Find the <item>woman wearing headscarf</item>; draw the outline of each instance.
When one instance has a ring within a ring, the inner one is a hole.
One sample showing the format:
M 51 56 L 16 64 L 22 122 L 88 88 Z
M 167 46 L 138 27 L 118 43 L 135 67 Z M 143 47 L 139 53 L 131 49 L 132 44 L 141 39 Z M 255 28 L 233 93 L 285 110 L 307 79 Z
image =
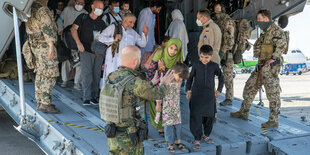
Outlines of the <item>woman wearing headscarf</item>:
M 174 64 L 178 62 L 183 62 L 182 47 L 182 43 L 180 39 L 175 38 L 171 38 L 166 44 L 165 48 L 164 49 L 159 51 L 155 54 L 154 55 L 151 63 L 149 68 L 147 72 L 147 80 L 152 80 L 154 76 L 159 76 L 159 78 L 161 74 L 164 75 L 168 70 L 173 68 Z M 150 102 L 149 103 L 150 117 L 152 125 L 158 130 L 159 134 L 163 137 L 164 135 L 162 123 L 162 120 L 157 123 L 154 121 L 156 113 L 156 105 L 154 101 Z M 159 84 L 158 82 L 157 85 Z M 157 99 L 160 100 L 162 99 Z
M 172 11 L 171 15 L 173 20 L 169 26 L 165 34 L 165 35 L 170 37 L 173 38 L 177 38 L 181 40 L 182 42 L 182 55 L 184 60 L 181 61 L 185 61 L 186 57 L 188 53 L 187 45 L 189 42 L 188 36 L 187 32 L 186 27 L 183 21 L 184 21 L 183 15 L 182 14 L 180 10 L 176 9 Z

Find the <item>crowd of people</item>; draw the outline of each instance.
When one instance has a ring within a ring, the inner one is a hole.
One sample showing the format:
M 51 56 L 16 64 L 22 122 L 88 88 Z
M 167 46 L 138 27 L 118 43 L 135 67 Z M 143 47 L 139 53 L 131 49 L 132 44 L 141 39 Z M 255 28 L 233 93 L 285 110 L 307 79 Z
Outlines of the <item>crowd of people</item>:
M 39 0 L 32 3 L 31 16 L 26 24 L 26 31 L 28 35 L 28 41 L 24 44 L 23 53 L 28 66 L 36 72 L 35 86 L 37 109 L 44 112 L 55 114 L 61 112 L 51 102 L 51 92 L 56 83 L 56 79 L 59 75 L 58 61 L 55 46 L 58 42 L 66 42 L 63 33 L 71 33 L 76 48 L 68 49 L 72 57 L 61 62 L 61 87 L 68 87 L 70 75 L 74 69 L 74 89 L 83 91 L 83 105 L 99 105 L 101 116 L 106 122 L 105 133 L 108 137 L 109 151 L 113 154 L 143 154 L 143 148 L 142 141 L 146 139 L 145 119 L 141 113 L 141 104 L 147 103 L 152 125 L 157 129 L 160 136 L 164 137 L 168 144 L 167 149 L 171 152 L 175 152 L 175 147 L 183 151 L 187 149 L 185 145 L 181 143 L 181 128 L 182 130 L 180 91 L 186 79 L 186 97 L 189 101 L 190 115 L 190 130 L 194 138 L 194 149 L 200 149 L 201 140 L 214 143 L 210 136 L 217 111 L 217 100 L 225 84 L 226 90 L 226 99 L 220 103 L 222 106 L 231 105 L 233 101 L 233 81 L 232 74 L 235 57 L 234 52 L 237 30 L 234 22 L 225 12 L 224 7 L 220 4 L 214 5 L 215 15 L 206 9 L 198 10 L 196 23 L 202 30 L 197 47 L 199 59 L 192 61 L 191 71 L 184 62 L 187 57 L 189 39 L 182 12 L 176 9 L 171 12 L 172 20 L 159 46 L 155 42 L 155 31 L 156 15 L 163 9 L 163 4 L 159 1 L 152 1 L 149 7 L 144 8 L 139 14 L 138 19 L 129 9 L 131 4 L 127 1 L 113 0 L 93 0 L 88 13 L 85 9 L 85 0 L 72 0 L 64 8 L 64 1 L 59 1 L 58 7 L 54 13 L 48 9 L 46 1 Z M 259 58 L 259 67 L 257 71 L 252 73 L 244 89 L 244 99 L 240 111 L 231 114 L 232 117 L 248 119 L 250 106 L 259 88 L 265 86 L 270 105 L 270 120 L 261 126 L 265 127 L 277 127 L 280 103 L 280 86 L 277 74 L 283 60 L 281 56 L 287 48 L 287 41 L 283 30 L 272 22 L 271 12 L 267 10 L 261 10 L 257 15 L 258 26 L 265 32 L 254 45 L 254 56 Z M 103 54 L 93 50 L 93 44 L 96 40 L 102 43 L 106 48 Z M 215 76 L 218 76 L 218 85 L 215 87 Z M 114 96 L 121 91 L 121 96 Z M 137 20 L 136 31 L 134 28 Z M 109 112 L 107 108 L 113 108 Z M 242 45 L 246 45 L 246 40 Z

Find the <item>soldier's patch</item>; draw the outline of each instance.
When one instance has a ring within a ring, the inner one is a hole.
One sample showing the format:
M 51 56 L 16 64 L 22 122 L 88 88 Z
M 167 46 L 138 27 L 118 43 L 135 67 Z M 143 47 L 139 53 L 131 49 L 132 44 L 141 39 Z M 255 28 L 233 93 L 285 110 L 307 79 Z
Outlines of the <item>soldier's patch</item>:
M 207 35 L 205 35 L 204 38 L 207 39 Z

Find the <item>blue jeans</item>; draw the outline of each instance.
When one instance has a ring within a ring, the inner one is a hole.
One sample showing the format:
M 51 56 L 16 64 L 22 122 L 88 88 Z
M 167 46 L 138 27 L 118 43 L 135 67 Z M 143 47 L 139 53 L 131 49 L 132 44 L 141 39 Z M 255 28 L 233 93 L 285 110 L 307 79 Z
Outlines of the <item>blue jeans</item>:
M 168 145 L 173 144 L 175 144 L 173 143 L 177 140 L 181 140 L 181 132 L 182 128 L 181 124 L 177 124 L 177 125 L 168 126 L 164 126 L 164 129 L 165 139 L 168 144 Z

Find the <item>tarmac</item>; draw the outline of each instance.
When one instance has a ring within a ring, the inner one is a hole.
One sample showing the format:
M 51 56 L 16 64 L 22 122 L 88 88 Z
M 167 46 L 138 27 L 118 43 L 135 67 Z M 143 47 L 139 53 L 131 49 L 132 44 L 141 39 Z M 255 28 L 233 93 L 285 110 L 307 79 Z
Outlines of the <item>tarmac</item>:
M 280 76 L 282 91 L 281 97 L 282 103 L 281 114 L 288 115 L 300 120 L 302 116 L 306 121 L 310 121 L 310 89 L 308 88 L 310 85 L 310 72 L 302 75 L 284 75 Z M 0 147 L 1 153 L 8 155 L 29 154 L 44 154 L 37 145 L 16 131 L 13 126 L 17 124 L 6 114 L 2 114 L 0 118 Z M 235 98 L 242 98 L 242 94 L 244 85 L 250 74 L 237 74 L 235 81 Z M 268 102 L 265 94 L 263 91 L 263 101 L 266 107 L 268 107 Z M 258 94 L 253 104 L 259 103 Z M 225 89 L 222 91 L 225 92 Z
M 26 137 L 19 133 L 12 125 L 17 126 L 17 125 L 11 117 L 6 113 L 2 113 L 1 115 L 0 113 L 0 154 L 3 155 L 42 155 L 44 154 L 40 148 L 33 142 Z

